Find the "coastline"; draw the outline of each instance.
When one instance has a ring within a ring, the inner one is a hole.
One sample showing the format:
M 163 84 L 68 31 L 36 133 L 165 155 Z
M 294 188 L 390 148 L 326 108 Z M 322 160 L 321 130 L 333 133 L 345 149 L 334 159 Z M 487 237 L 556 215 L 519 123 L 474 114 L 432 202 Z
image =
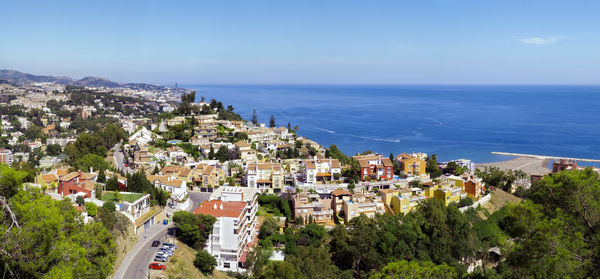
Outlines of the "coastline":
M 552 171 L 546 166 L 553 160 L 549 159 L 540 159 L 525 157 L 519 157 L 503 161 L 487 163 L 477 163 L 475 168 L 493 167 L 497 167 L 503 170 L 521 170 L 531 175 L 536 174 L 540 174 L 544 175 L 549 173 Z

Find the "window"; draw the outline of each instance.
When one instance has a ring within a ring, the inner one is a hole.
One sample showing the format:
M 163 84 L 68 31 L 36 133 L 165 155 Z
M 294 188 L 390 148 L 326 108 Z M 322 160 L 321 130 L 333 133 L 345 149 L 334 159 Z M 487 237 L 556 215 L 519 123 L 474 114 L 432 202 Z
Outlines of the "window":
M 224 262 L 224 268 L 230 268 L 230 263 L 226 262 L 225 264 Z

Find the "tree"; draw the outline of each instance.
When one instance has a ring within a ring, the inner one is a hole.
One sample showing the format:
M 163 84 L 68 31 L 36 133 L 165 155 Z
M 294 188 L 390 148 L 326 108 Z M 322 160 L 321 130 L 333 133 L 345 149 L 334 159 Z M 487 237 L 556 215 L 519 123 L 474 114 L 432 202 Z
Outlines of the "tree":
M 46 146 L 46 153 L 50 156 L 57 156 L 61 154 L 62 150 L 61 146 L 58 144 L 50 144 Z
M 229 149 L 225 145 L 221 145 L 218 150 L 216 154 L 216 160 L 217 158 L 220 162 L 224 162 L 230 159 Z M 212 145 L 211 146 L 212 148 Z
M 110 191 L 114 191 L 119 190 L 119 185 L 118 178 L 115 176 L 113 176 L 106 182 L 105 187 L 106 185 L 106 190 Z
M 439 168 L 437 162 L 437 158 L 436 154 L 433 154 L 432 156 L 428 158 L 427 163 L 426 169 L 427 173 L 429 173 L 431 178 L 436 178 L 442 175 L 442 171 Z
M 274 234 L 279 231 L 279 221 L 272 217 L 266 217 L 264 220 L 259 232 L 259 238 L 264 239 Z
M 102 208 L 106 209 L 109 212 L 115 212 L 116 208 L 115 203 L 112 201 L 106 201 L 102 206 Z
M 96 184 L 95 191 L 95 196 L 97 199 L 101 199 L 102 198 L 103 190 L 103 186 L 100 184 Z
M 85 203 L 85 209 L 88 215 L 93 217 L 97 215 L 97 209 L 98 211 L 97 205 L 91 202 L 87 203 Z
M 211 143 L 210 148 L 210 150 L 208 155 L 208 159 L 212 160 L 213 159 L 215 158 L 215 153 L 213 145 Z
M 271 115 L 269 123 L 269 126 L 272 128 L 276 127 L 276 124 L 274 115 Z
M 85 204 L 85 201 L 83 197 L 81 196 L 77 196 L 76 201 L 76 203 L 80 206 L 81 206 Z
M 49 196 L 36 191 L 20 191 L 9 200 L 10 207 L 19 226 L 14 226 L 13 220 L 5 210 L 0 211 L 0 251 L 11 251 L 0 253 L 0 268 L 7 277 L 14 278 L 38 278 L 42 277 L 55 278 L 105 278 L 113 271 L 113 263 L 116 257 L 116 246 L 108 230 L 99 223 L 93 222 L 85 224 L 78 213 L 68 200 L 55 201 Z
M 178 231 L 177 235 L 178 239 L 195 249 L 201 249 L 212 231 L 212 227 L 217 218 L 209 215 L 195 215 L 189 212 L 182 211 L 178 211 L 173 214 L 173 220 Z
M 473 202 L 472 198 L 467 196 L 467 197 L 462 198 L 459 203 L 459 206 L 462 207 L 473 205 L 474 202 Z
M 23 171 L 18 171 L 4 164 L 0 164 L 0 196 L 8 198 L 12 197 L 14 195 L 21 189 L 23 180 L 27 175 L 27 173 Z
M 97 178 L 97 182 L 104 183 L 106 181 L 106 177 L 104 169 L 101 168 L 99 171 L 98 177 Z
M 283 261 L 271 261 L 265 266 L 265 270 L 261 274 L 260 278 L 271 279 L 271 278 L 284 279 L 303 279 L 304 277 L 302 273 L 298 270 L 297 270 L 295 266 L 287 262 Z
M 257 114 L 255 109 L 254 108 L 252 116 L 251 121 L 254 125 L 258 125 L 258 119 Z
M 211 274 L 213 271 L 217 263 L 216 260 L 211 254 L 204 250 L 200 250 L 202 251 L 198 251 L 194 260 L 194 266 L 200 270 L 201 272 Z
M 437 278 L 441 279 L 450 278 L 459 278 L 456 270 L 452 267 L 445 264 L 437 265 L 429 261 L 418 262 L 402 260 L 403 261 L 392 262 L 388 264 L 379 272 L 374 273 L 373 275 L 368 278 L 373 279 L 398 278 L 430 279 Z

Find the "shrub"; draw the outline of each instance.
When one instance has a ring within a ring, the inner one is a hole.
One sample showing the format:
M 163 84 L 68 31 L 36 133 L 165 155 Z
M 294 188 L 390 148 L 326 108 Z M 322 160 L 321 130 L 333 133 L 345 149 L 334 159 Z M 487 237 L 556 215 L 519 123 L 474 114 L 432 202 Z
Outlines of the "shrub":
M 196 258 L 194 260 L 194 266 L 204 273 L 212 273 L 217 263 L 215 258 L 207 252 L 205 250 L 201 250 L 196 254 Z

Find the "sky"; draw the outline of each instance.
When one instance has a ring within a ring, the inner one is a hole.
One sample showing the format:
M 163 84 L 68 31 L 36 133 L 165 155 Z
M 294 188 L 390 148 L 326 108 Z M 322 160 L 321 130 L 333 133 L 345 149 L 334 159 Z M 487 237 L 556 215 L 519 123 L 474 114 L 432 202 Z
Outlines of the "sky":
M 497 1 L 479 0 L 448 0 L 298 1 L 233 1 L 4 1 L 0 10 L 0 69 L 9 69 L 32 73 L 75 77 L 99 76 L 122 82 L 132 82 L 196 84 L 600 84 L 600 1 L 508 0 Z

